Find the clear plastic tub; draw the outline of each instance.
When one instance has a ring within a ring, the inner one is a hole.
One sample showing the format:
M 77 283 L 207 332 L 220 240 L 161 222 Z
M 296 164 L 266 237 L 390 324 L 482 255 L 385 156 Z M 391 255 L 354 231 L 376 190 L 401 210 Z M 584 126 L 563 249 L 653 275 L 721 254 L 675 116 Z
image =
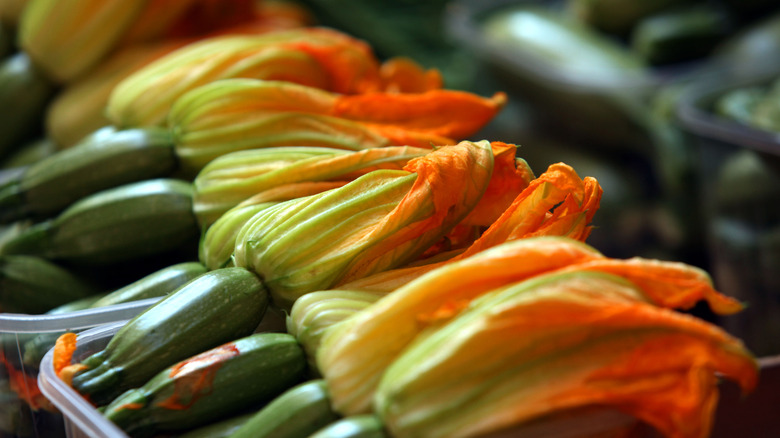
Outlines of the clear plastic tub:
M 700 181 L 700 198 L 692 206 L 702 209 L 715 286 L 723 292 L 746 302 L 748 308 L 739 314 L 723 318 L 721 324 L 728 330 L 743 339 L 753 352 L 760 356 L 777 355 L 780 348 L 780 134 L 763 131 L 718 116 L 713 110 L 714 101 L 728 91 L 747 86 L 768 84 L 772 79 L 780 78 L 780 70 L 745 77 L 721 76 L 689 88 L 681 97 L 677 111 L 681 126 L 697 151 Z
M 128 438 L 127 434 L 100 414 L 95 408 L 80 395 L 56 376 L 52 361 L 53 351 L 49 350 L 42 360 L 40 374 L 38 380 L 41 391 L 64 415 L 64 430 L 68 438 Z M 105 347 L 113 336 L 126 322 L 121 322 L 102 326 L 80 333 L 77 338 L 77 348 L 73 356 L 74 363 L 83 359 Z
M 106 324 L 130 319 L 160 299 L 152 298 L 128 303 L 55 315 L 0 314 L 0 379 L 0 437 L 46 437 L 65 436 L 63 416 L 39 390 L 37 383 L 42 357 L 51 347 L 58 336 L 68 331 L 77 333 L 87 329 Z

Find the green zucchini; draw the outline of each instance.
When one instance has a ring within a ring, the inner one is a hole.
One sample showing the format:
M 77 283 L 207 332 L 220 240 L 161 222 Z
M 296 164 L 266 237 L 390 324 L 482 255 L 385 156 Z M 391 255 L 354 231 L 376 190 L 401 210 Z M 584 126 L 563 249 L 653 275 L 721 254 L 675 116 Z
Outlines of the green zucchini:
M 178 165 L 170 134 L 164 128 L 149 128 L 118 131 L 102 130 L 87 137 L 76 146 L 63 150 L 32 165 L 13 183 L 5 185 L 0 192 L 0 220 L 7 222 L 29 217 L 37 219 L 49 217 L 82 198 L 97 192 L 133 182 L 171 175 Z
M 379 418 L 371 414 L 359 415 L 344 418 L 328 425 L 314 433 L 308 438 L 386 438 L 389 436 L 385 430 L 383 425 Z
M 674 6 L 692 2 L 692 0 L 634 0 L 630 1 L 620 0 L 567 0 L 567 10 L 581 21 L 599 30 L 609 33 L 623 35 L 629 33 L 638 22 L 643 18 Z
M 634 51 L 650 64 L 655 65 L 670 64 L 694 60 L 708 55 L 729 33 L 731 26 L 728 15 L 722 10 L 710 5 L 704 4 L 682 8 L 678 8 L 652 15 L 641 20 L 634 29 L 631 36 L 631 45 Z
M 162 371 L 141 387 L 127 391 L 109 404 L 103 412 L 104 416 L 116 424 L 132 436 L 149 436 L 156 432 L 181 430 L 206 424 L 247 406 L 264 404 L 300 381 L 306 369 L 306 362 L 303 351 L 293 336 L 285 333 L 258 333 L 220 346 L 178 363 Z
M 283 393 L 250 418 L 242 427 L 235 431 L 231 438 L 291 438 L 306 437 L 339 419 L 339 415 L 331 408 L 329 394 L 326 383 L 322 378 L 303 383 Z
M 61 313 L 120 304 L 150 298 L 164 296 L 176 290 L 183 285 L 206 272 L 205 267 L 198 262 L 183 262 L 157 271 L 111 293 L 93 296 L 58 307 L 46 314 Z M 24 344 L 23 362 L 28 365 L 37 367 L 46 352 L 53 347 L 57 339 L 61 333 L 42 333 Z
M 96 294 L 98 290 L 93 285 L 60 266 L 47 260 L 33 256 L 18 255 L 16 256 L 0 256 L 0 311 L 5 312 L 20 313 L 41 314 L 61 305 Z
M 134 183 L 99 192 L 84 198 L 72 205 L 55 218 L 32 226 L 6 242 L 1 252 L 5 254 L 25 254 L 89 265 L 103 265 L 136 259 L 173 250 L 198 240 L 200 232 L 192 209 L 192 187 L 190 183 L 171 179 L 157 179 Z
M 3 108 L 3 114 L 0 118 L 0 159 L 4 157 L 38 135 L 42 130 L 44 115 L 47 104 L 55 90 L 55 86 L 35 67 L 27 55 L 23 51 L 0 61 L 0 108 Z
M 234 416 L 230 418 L 218 421 L 204 426 L 198 427 L 181 434 L 175 435 L 178 438 L 226 438 L 230 436 L 241 427 L 256 413 L 251 411 L 250 412 Z
M 152 273 L 128 285 L 106 295 L 92 304 L 90 308 L 102 307 L 155 297 L 162 297 L 176 290 L 183 285 L 205 273 L 207 269 L 199 262 L 183 262 L 162 269 Z
M 526 5 L 513 7 L 496 11 L 485 17 L 482 26 L 487 41 L 491 44 L 531 55 L 534 59 L 544 63 L 540 66 L 531 65 L 528 67 L 541 68 L 547 63 L 547 70 L 568 74 L 578 78 L 584 75 L 598 75 L 598 79 L 608 83 L 613 79 L 623 80 L 627 79 L 642 80 L 646 77 L 646 65 L 643 60 L 631 51 L 588 27 L 559 13 L 541 8 Z
M 131 320 L 116 333 L 104 350 L 95 353 L 81 362 L 86 367 L 72 379 L 72 386 L 83 395 L 88 395 L 91 401 L 99 405 L 106 404 L 124 391 L 141 386 L 162 370 L 181 360 L 222 344 L 251 334 L 261 321 L 268 305 L 268 294 L 259 278 L 249 271 L 242 268 L 226 268 L 208 272 L 183 286 Z

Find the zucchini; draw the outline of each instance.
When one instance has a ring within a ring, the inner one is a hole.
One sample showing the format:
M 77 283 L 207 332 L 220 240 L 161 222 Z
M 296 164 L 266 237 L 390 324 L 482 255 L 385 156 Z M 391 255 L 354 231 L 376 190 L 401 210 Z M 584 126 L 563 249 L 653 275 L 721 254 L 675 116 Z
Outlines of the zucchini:
M 561 14 L 538 7 L 526 6 L 517 6 L 507 9 L 502 9 L 485 17 L 482 26 L 488 43 L 530 55 L 541 64 L 527 66 L 541 72 L 553 71 L 579 79 L 584 75 L 599 75 L 598 79 L 608 83 L 614 79 L 623 80 L 627 79 L 644 80 L 647 74 L 645 61 L 626 48 L 584 25 Z
M 160 270 L 146 276 L 128 285 L 108 294 L 94 296 L 58 307 L 48 314 L 61 313 L 120 304 L 150 298 L 164 296 L 176 290 L 183 285 L 206 272 L 205 267 L 198 262 L 183 262 Z M 53 347 L 60 333 L 42 333 L 24 344 L 24 363 L 37 367 L 46 352 Z
M 724 11 L 712 6 L 704 4 L 683 8 L 679 8 L 650 16 L 645 18 L 638 23 L 631 35 L 631 45 L 634 51 L 650 64 L 655 65 L 669 64 L 689 61 L 706 56 L 713 50 L 716 45 L 728 35 L 731 27 L 729 17 Z
M 612 34 L 625 35 L 643 18 L 674 6 L 692 2 L 694 0 L 636 0 L 632 1 L 618 0 L 568 0 L 566 7 L 570 13 L 577 17 L 577 19 L 599 30 Z
M 229 437 L 241 427 L 254 415 L 254 412 L 249 412 L 210 424 L 196 428 L 176 436 L 178 438 L 225 438 Z
M 42 125 L 46 106 L 55 90 L 55 86 L 35 67 L 27 55 L 23 51 L 18 53 L 0 62 L 0 108 L 3 108 L 3 115 L 0 119 L 0 158 L 3 158 L 26 142 L 32 140 L 39 133 L 43 131 Z
M 246 421 L 244 425 L 234 432 L 231 438 L 290 438 L 307 437 L 324 427 L 338 420 L 340 416 L 331 409 L 329 394 L 326 383 L 322 378 L 303 383 L 290 389 L 275 399 Z
M 14 182 L 4 185 L 0 192 L 0 221 L 8 222 L 29 217 L 36 219 L 47 218 L 86 196 L 125 184 L 171 175 L 178 165 L 170 134 L 166 129 L 151 128 L 119 131 L 99 130 L 72 148 L 63 150 L 32 165 Z
M 95 353 L 81 362 L 84 368 L 72 378 L 72 387 L 98 405 L 106 404 L 128 389 L 139 387 L 162 370 L 181 360 L 252 333 L 261 321 L 268 305 L 268 294 L 257 276 L 244 268 L 226 268 L 208 272 L 185 285 L 131 320 L 116 333 L 104 350 Z
M 68 208 L 55 218 L 32 226 L 6 242 L 0 254 L 25 254 L 89 265 L 102 265 L 131 260 L 176 249 L 192 242 L 197 242 L 200 233 L 192 208 L 192 187 L 190 183 L 171 179 L 156 179 L 130 184 L 96 193 L 80 200 Z
M 106 295 L 88 307 L 93 308 L 101 307 L 156 297 L 162 297 L 176 290 L 188 282 L 205 273 L 207 269 L 199 262 L 183 262 L 162 269 L 152 273 L 128 285 Z
M 311 435 L 310 438 L 386 438 L 389 436 L 386 432 L 381 421 L 375 415 L 369 414 L 364 415 L 358 415 L 344 418 L 328 425 Z
M 140 388 L 129 390 L 110 403 L 103 412 L 104 416 L 116 424 L 132 436 L 149 436 L 156 432 L 181 430 L 206 424 L 247 406 L 260 405 L 271 400 L 300 381 L 306 369 L 306 362 L 303 351 L 293 336 L 285 333 L 259 333 L 220 346 L 180 362 L 162 371 Z
M 21 255 L 0 257 L 0 311 L 5 312 L 38 314 L 46 312 L 58 306 L 96 294 L 97 288 L 59 265 L 38 257 Z

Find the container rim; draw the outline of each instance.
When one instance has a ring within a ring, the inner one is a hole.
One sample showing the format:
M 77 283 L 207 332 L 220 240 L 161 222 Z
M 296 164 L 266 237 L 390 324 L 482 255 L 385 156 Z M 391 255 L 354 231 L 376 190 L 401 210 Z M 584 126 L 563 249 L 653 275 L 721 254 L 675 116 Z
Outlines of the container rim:
M 617 94 L 625 92 L 649 91 L 671 81 L 701 72 L 709 62 L 705 61 L 691 62 L 668 67 L 648 67 L 644 74 L 626 76 L 622 78 L 616 78 L 612 75 L 606 78 L 601 75 L 578 72 L 566 73 L 545 59 L 530 51 L 518 47 L 507 51 L 505 45 L 492 43 L 479 31 L 478 17 L 495 10 L 515 5 L 525 5 L 541 7 L 549 7 L 559 2 L 548 0 L 452 0 L 445 9 L 445 33 L 470 49 L 478 56 L 498 64 L 508 66 L 513 70 L 526 72 L 573 92 L 586 93 L 610 93 Z
M 739 145 L 758 151 L 775 155 L 780 155 L 780 133 L 774 133 L 751 127 L 715 114 L 710 109 L 713 102 L 717 97 L 728 91 L 743 87 L 765 83 L 774 78 L 780 78 L 780 71 L 774 71 L 754 72 L 749 75 L 740 77 L 733 74 L 724 73 L 704 78 L 700 81 L 689 86 L 683 91 L 676 106 L 676 116 L 683 130 L 703 138 Z
M 132 302 L 70 312 L 62 314 L 51 315 L 5 314 L 0 314 L 0 333 L 39 333 L 56 332 L 89 328 L 122 320 L 127 320 L 132 318 L 161 299 L 161 297 L 132 301 Z
M 53 367 L 53 349 L 49 349 L 42 360 L 38 380 L 39 388 L 45 397 L 63 413 L 66 419 L 72 422 L 88 436 L 104 438 L 128 438 L 127 434 L 114 424 L 100 415 L 95 415 L 96 409 L 72 388 L 60 379 L 56 374 Z M 106 324 L 83 332 L 77 335 L 77 343 L 87 343 L 113 335 L 128 321 L 118 321 L 110 324 Z

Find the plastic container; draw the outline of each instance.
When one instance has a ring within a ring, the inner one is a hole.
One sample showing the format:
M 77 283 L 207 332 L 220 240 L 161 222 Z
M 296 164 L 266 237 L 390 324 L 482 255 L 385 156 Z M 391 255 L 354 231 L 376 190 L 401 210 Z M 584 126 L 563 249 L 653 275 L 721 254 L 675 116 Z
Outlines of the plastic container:
M 127 303 L 54 315 L 0 314 L 0 352 L 2 353 L 0 365 L 0 437 L 46 437 L 65 436 L 63 415 L 38 391 L 37 380 L 42 357 L 51 347 L 59 335 L 65 332 L 78 332 L 101 325 L 130 319 L 159 300 L 159 297 Z
M 56 376 L 53 366 L 53 350 L 49 350 L 41 361 L 40 373 L 38 377 L 38 384 L 41 391 L 62 414 L 64 418 L 62 429 L 67 438 L 127 438 L 128 435 L 104 417 L 88 402 L 80 395 Z M 77 347 L 71 362 L 76 363 L 105 348 L 113 336 L 128 321 L 122 321 L 116 323 L 108 324 L 79 333 L 77 339 Z M 285 316 L 281 312 L 269 309 L 255 332 L 284 332 L 286 327 Z
M 95 408 L 80 395 L 56 376 L 53 366 L 53 351 L 49 350 L 43 358 L 38 382 L 41 391 L 64 415 L 64 430 L 67 438 L 128 438 L 127 434 L 100 414 Z M 73 356 L 73 363 L 77 362 L 104 348 L 113 336 L 126 322 L 119 322 L 91 329 L 79 334 L 77 338 L 77 348 Z
M 780 134 L 763 131 L 720 117 L 712 111 L 715 100 L 728 91 L 746 86 L 768 84 L 772 79 L 780 78 L 780 69 L 749 77 L 721 76 L 691 87 L 684 92 L 678 104 L 677 113 L 682 128 L 697 152 L 700 181 L 700 199 L 691 206 L 702 209 L 713 278 L 718 289 L 745 302 L 749 306 L 739 314 L 722 318 L 721 324 L 729 331 L 743 339 L 755 354 L 764 356 L 780 354 Z
M 511 14 L 512 8 L 525 7 L 543 8 L 559 15 L 562 11 L 562 1 L 496 0 L 455 0 L 448 6 L 446 16 L 447 32 L 458 42 L 471 50 L 476 57 L 487 64 L 503 89 L 529 102 L 539 113 L 540 118 L 560 130 L 598 146 L 604 150 L 618 152 L 630 151 L 647 156 L 652 154 L 652 139 L 648 132 L 648 101 L 659 87 L 688 76 L 704 68 L 703 63 L 687 63 L 676 66 L 626 71 L 591 71 L 553 62 L 535 50 L 531 50 L 521 44 L 511 44 L 491 38 L 483 25 L 487 19 L 495 14 Z M 571 57 L 579 57 L 579 53 L 570 53 Z

